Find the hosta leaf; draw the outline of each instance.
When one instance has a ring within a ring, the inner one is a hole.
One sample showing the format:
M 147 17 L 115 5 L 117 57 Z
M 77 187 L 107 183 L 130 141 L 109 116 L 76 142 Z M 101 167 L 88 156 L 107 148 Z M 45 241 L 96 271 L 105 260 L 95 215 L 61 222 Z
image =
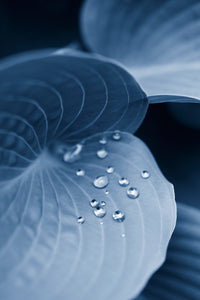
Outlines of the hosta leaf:
M 200 288 L 199 284 L 200 280 L 200 234 L 199 230 L 200 222 L 200 211 L 185 205 L 179 203 L 178 208 L 178 214 L 177 225 L 173 236 L 170 242 L 168 250 L 166 262 L 158 272 L 153 276 L 144 292 L 136 300 L 155 300 L 159 299 L 168 300 L 181 300 L 185 299 L 198 300 L 200 297 Z
M 200 54 L 199 50 L 200 44 L 199 34 L 200 22 L 199 16 L 200 12 L 200 3 L 196 0 L 189 1 L 185 0 L 167 0 L 163 1 L 155 0 L 146 1 L 128 0 L 86 0 L 82 10 L 81 21 L 81 28 L 83 39 L 90 49 L 118 60 L 126 65 L 149 95 L 178 95 L 185 96 L 184 100 L 187 101 L 187 97 L 200 99 L 199 81 L 200 79 Z
M 67 140 L 79 140 L 89 135 L 109 129 L 116 129 L 125 130 L 133 132 L 137 129 L 145 116 L 148 104 L 146 96 L 131 75 L 122 68 L 114 63 L 95 58 L 89 55 L 85 56 L 77 54 L 75 50 L 71 50 L 67 55 L 52 55 L 38 59 L 38 55 L 31 60 L 21 63 L 19 63 L 0 72 L 0 79 L 1 83 L 0 90 L 0 111 L 16 114 L 23 118 L 26 114 L 30 115 L 29 125 L 34 127 L 35 132 L 40 135 L 38 139 L 41 146 L 55 137 Z M 21 109 L 19 103 L 24 103 L 27 111 Z
M 24 168 L 21 174 L 7 181 L 1 176 L 0 210 L 1 214 L 0 221 L 1 234 L 0 243 L 0 297 L 5 300 L 16 298 L 21 300 L 26 299 L 33 300 L 66 299 L 100 299 L 129 299 L 137 295 L 144 286 L 151 275 L 164 261 L 167 246 L 175 225 L 176 217 L 176 210 L 172 185 L 162 175 L 149 151 L 142 141 L 130 134 L 113 131 L 95 135 L 72 147 L 56 144 L 43 151 L 32 163 L 27 166 L 26 159 L 34 159 L 33 148 L 29 149 L 27 145 L 33 145 L 27 139 L 26 152 L 22 147 L 18 148 L 20 141 L 15 141 L 11 152 L 8 148 L 3 151 L 2 170 L 7 166 L 10 172 L 17 168 Z M 92 208 L 89 202 L 93 199 L 105 202 L 103 207 Z M 116 210 L 120 210 L 123 215 L 115 214 L 119 221 L 114 221 L 112 215 Z M 120 177 L 126 177 L 129 182 L 128 186 L 125 180 L 119 185 Z M 85 220 L 84 224 L 81 218 L 77 223 L 77 218 L 82 216 Z M 99 181 L 98 176 L 104 176 Z M 12 165 L 7 164 L 11 159 Z M 102 218 L 97 217 L 106 213 Z

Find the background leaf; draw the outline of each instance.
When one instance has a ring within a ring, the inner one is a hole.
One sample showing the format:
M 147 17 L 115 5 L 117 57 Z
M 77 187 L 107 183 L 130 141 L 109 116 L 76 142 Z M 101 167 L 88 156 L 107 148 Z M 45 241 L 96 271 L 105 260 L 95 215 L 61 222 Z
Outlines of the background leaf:
M 180 300 L 185 299 L 198 300 L 200 297 L 200 289 L 199 285 L 200 277 L 200 235 L 199 231 L 200 221 L 200 211 L 183 204 L 178 204 L 178 214 L 177 225 L 173 236 L 170 242 L 167 254 L 167 258 L 165 263 L 159 271 L 153 276 L 144 292 L 136 299 L 139 300 L 151 299 L 155 300 L 159 299 L 168 300 Z
M 168 243 L 175 225 L 176 217 L 176 210 L 172 185 L 168 183 L 159 170 L 151 154 L 145 145 L 137 138 L 127 133 L 107 132 L 87 139 L 81 144 L 82 150 L 79 154 L 74 156 L 74 162 L 64 162 L 54 153 L 59 153 L 60 145 L 56 146 L 52 151 L 46 150 L 18 176 L 11 180 L 1 181 L 0 210 L 1 214 L 0 265 L 0 294 L 2 299 L 9 300 L 17 295 L 18 299 L 95 299 L 118 299 L 128 299 L 137 295 L 151 275 L 163 262 Z M 96 217 L 90 203 L 93 198 L 99 201 L 105 201 L 106 216 L 102 218 Z M 99 176 L 106 176 L 109 184 L 102 189 L 94 187 L 94 180 Z M 112 213 L 118 209 L 125 214 L 125 221 L 117 222 L 112 219 Z M 139 192 L 138 197 L 132 199 L 127 196 L 127 191 L 131 186 L 136 187 Z M 130 184 L 125 187 L 120 186 L 118 180 L 123 176 L 128 178 Z M 22 161 L 15 161 L 14 166 L 9 166 L 11 172 L 15 167 L 22 167 Z M 98 152 L 103 147 L 107 154 L 104 158 L 100 158 Z M 84 224 L 78 224 L 77 219 L 80 215 L 86 219 Z M 29 150 L 21 157 L 27 160 Z M 148 171 L 150 176 L 142 176 L 144 170 Z M 7 148 L 5 155 L 12 157 Z M 113 173 L 108 170 L 108 166 L 113 167 Z M 17 143 L 11 150 L 16 150 Z M 34 154 L 30 150 L 30 158 Z
M 176 1 L 170 0 L 161 1 L 157 0 L 146 1 L 128 0 L 113 0 L 109 1 L 103 0 L 86 0 L 83 6 L 81 17 L 81 30 L 83 38 L 87 46 L 94 51 L 113 58 L 125 64 L 146 91 L 148 95 L 178 95 L 200 99 L 199 87 L 200 73 L 200 55 L 199 51 L 200 43 L 199 37 L 200 19 L 199 20 L 200 6 L 199 1 L 195 0 L 190 1 L 184 0 L 180 0 Z

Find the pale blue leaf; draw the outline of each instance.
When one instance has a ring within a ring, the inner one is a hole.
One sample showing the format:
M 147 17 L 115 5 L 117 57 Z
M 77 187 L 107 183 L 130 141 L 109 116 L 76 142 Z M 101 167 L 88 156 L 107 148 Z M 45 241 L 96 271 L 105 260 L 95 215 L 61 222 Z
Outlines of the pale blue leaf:
M 165 263 L 157 273 L 153 276 L 144 292 L 136 300 L 161 300 L 159 299 L 168 300 L 181 300 L 185 299 L 196 300 L 200 300 L 200 284 L 199 286 L 200 278 L 200 233 L 199 229 L 200 225 L 200 210 L 192 208 L 182 204 L 178 204 L 178 214 L 177 225 L 173 236 L 170 242 L 167 254 L 167 258 Z
M 163 176 L 157 166 L 149 150 L 142 141 L 130 134 L 114 131 L 95 135 L 85 140 L 77 146 L 70 147 L 66 145 L 63 153 L 63 145 L 55 144 L 35 157 L 36 147 L 27 139 L 27 145 L 19 146 L 20 140 L 14 142 L 11 152 L 8 147 L 3 150 L 0 169 L 12 173 L 18 168 L 24 168 L 21 174 L 9 180 L 1 176 L 0 214 L 0 298 L 6 300 L 22 300 L 79 299 L 98 300 L 109 299 L 122 300 L 137 296 L 151 275 L 164 262 L 167 246 L 176 223 L 176 207 L 174 199 L 173 187 Z M 90 203 L 92 199 L 106 202 L 105 209 L 107 214 L 102 218 L 96 217 Z M 97 176 L 107 176 L 108 184 L 105 188 L 96 188 L 93 183 Z M 114 221 L 112 215 L 117 209 L 125 214 L 125 219 L 122 223 Z M 132 199 L 127 196 L 127 190 L 131 187 L 136 187 L 139 193 L 137 199 Z M 120 186 L 118 181 L 122 177 L 127 177 L 130 183 L 125 187 Z M 108 155 L 103 158 L 97 157 L 97 151 L 104 149 Z M 85 218 L 85 222 L 81 224 L 77 223 L 77 218 L 81 216 Z M 148 171 L 150 176 L 142 176 L 144 170 Z M 113 167 L 113 172 L 107 170 L 108 166 Z M 34 160 L 26 166 L 28 159 Z M 66 162 L 62 161 L 64 155 Z
M 81 30 L 83 38 L 87 46 L 94 51 L 115 59 L 123 63 L 139 82 L 148 95 L 178 95 L 185 96 L 184 100 L 187 101 L 187 97 L 200 99 L 200 91 L 199 87 L 200 75 L 200 41 L 199 37 L 200 33 L 200 4 L 198 0 L 186 1 L 188 0 L 166 0 L 162 1 L 156 0 L 145 1 L 129 0 L 86 0 L 83 6 L 81 17 Z

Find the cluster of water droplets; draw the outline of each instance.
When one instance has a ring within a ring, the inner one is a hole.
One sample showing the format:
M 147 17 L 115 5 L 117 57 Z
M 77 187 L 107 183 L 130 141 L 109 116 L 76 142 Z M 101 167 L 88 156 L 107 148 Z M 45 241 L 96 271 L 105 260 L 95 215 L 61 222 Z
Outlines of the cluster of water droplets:
M 109 176 L 115 172 L 115 167 L 109 164 L 105 170 L 106 175 L 102 174 L 96 177 L 92 182 L 93 186 L 97 189 L 105 189 L 109 184 Z M 126 188 L 126 194 L 129 199 L 136 199 L 141 195 L 137 187 L 131 186 L 129 179 L 125 177 L 118 178 L 119 187 Z M 106 216 L 106 201 L 99 201 L 95 199 L 92 199 L 89 204 L 94 214 L 98 218 L 102 218 Z M 83 145 L 79 144 L 62 153 L 64 162 L 73 162 L 77 157 L 79 158 L 80 153 L 82 150 L 82 146 Z M 102 137 L 99 141 L 100 146 L 101 145 L 100 149 L 97 150 L 96 155 L 99 159 L 103 160 L 109 157 L 109 154 L 106 149 L 107 142 L 108 142 L 106 137 Z M 115 222 L 122 223 L 125 219 L 125 215 L 123 211 L 116 209 L 112 214 L 112 218 Z M 115 131 L 112 135 L 112 140 L 117 142 L 121 140 L 121 135 L 119 131 Z M 76 170 L 76 175 L 83 178 L 86 174 L 86 170 L 81 169 Z M 146 170 L 141 171 L 141 177 L 146 180 L 150 177 L 150 173 Z M 79 224 L 83 224 L 85 222 L 85 218 L 83 216 L 78 216 L 77 221 Z M 108 195 L 110 193 L 109 190 L 104 190 L 105 195 Z M 125 238 L 125 233 L 121 235 Z M 100 221 L 101 226 L 103 223 L 103 221 Z

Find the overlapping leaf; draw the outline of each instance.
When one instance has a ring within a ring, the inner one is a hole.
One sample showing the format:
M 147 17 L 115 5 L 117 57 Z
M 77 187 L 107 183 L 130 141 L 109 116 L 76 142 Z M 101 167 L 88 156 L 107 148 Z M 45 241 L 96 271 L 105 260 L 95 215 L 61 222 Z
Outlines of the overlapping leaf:
M 176 215 L 173 188 L 161 174 L 150 152 L 140 140 L 127 133 L 106 132 L 102 134 L 98 132 L 108 129 L 120 129 L 135 130 L 139 125 L 146 112 L 147 102 L 145 95 L 129 73 L 115 64 L 100 59 L 68 52 L 65 56 L 54 55 L 16 64 L 0 72 L 0 184 L 1 188 L 0 203 L 0 298 L 7 300 L 14 299 L 75 299 L 106 299 L 112 297 L 119 300 L 137 296 L 151 275 L 163 263 L 167 246 L 175 225 Z M 105 202 L 106 216 L 102 219 L 97 217 L 89 202 L 93 198 Z M 107 176 L 108 183 L 107 187 L 100 189 L 94 186 L 93 181 L 97 176 Z M 121 210 L 125 215 L 125 222 L 117 222 L 111 217 L 115 210 Z M 136 187 L 139 193 L 135 200 L 126 196 L 129 187 Z M 127 177 L 130 183 L 127 187 L 120 186 L 118 181 L 121 177 Z M 85 217 L 85 223 L 79 224 L 76 219 L 80 216 Z M 143 170 L 148 170 L 150 177 L 146 178 L 141 176 Z M 97 156 L 97 150 L 103 150 L 105 157 L 101 158 Z M 108 166 L 114 166 L 114 172 L 106 172 Z M 90 137 L 82 142 L 84 137 Z M 114 133 L 118 138 L 113 138 Z
M 200 51 L 199 53 L 200 42 L 199 35 L 200 21 L 199 17 L 200 13 L 200 3 L 196 0 L 189 1 L 185 0 L 180 0 L 176 1 L 170 0 L 161 1 L 157 0 L 146 1 L 128 0 L 113 0 L 109 1 L 103 0 L 86 0 L 83 9 L 81 17 L 81 29 L 84 40 L 88 47 L 95 51 L 118 60 L 126 65 L 149 95 L 178 95 L 200 99 L 199 85 L 200 75 Z M 180 98 L 175 98 L 174 101 L 180 100 Z
M 185 205 L 179 203 L 178 208 L 178 219 L 176 228 L 168 249 L 167 258 L 165 263 L 161 269 L 153 276 L 144 292 L 137 298 L 138 300 L 151 299 L 155 300 L 159 299 L 168 300 L 180 300 L 185 299 L 198 300 L 200 297 L 200 289 L 199 285 L 200 279 L 200 234 L 199 230 L 200 222 L 200 211 Z
M 88 139 L 82 144 L 83 149 L 75 161 L 70 163 L 64 163 L 52 154 L 44 152 L 41 156 L 18 177 L 2 185 L 1 194 L 1 271 L 1 279 L 0 294 L 3 299 L 12 299 L 16 295 L 21 299 L 93 299 L 95 294 L 95 299 L 127 299 L 138 294 L 145 284 L 151 274 L 158 268 L 165 258 L 165 251 L 175 225 L 175 205 L 172 186 L 164 179 L 148 149 L 140 140 L 129 134 L 121 133 L 121 140 L 112 140 L 113 133 L 109 132 Z M 89 206 L 92 199 L 99 201 L 105 201 L 106 216 L 102 219 L 95 216 L 93 209 Z M 107 176 L 108 184 L 104 189 L 97 189 L 93 184 L 94 179 L 99 176 Z M 125 213 L 125 221 L 118 223 L 113 220 L 112 215 L 116 209 Z M 104 159 L 98 157 L 96 152 L 102 148 L 101 138 L 108 140 L 104 147 L 108 154 Z M 129 198 L 126 193 L 129 187 L 136 187 L 139 192 L 139 197 L 135 199 Z M 120 186 L 118 181 L 121 177 L 127 177 L 130 183 L 127 187 Z M 145 179 L 141 175 L 143 170 L 148 170 L 150 177 Z M 85 218 L 85 224 L 78 224 L 77 219 L 80 215 Z M 108 166 L 114 166 L 114 172 L 109 174 L 106 171 Z M 81 169 L 85 172 L 85 176 L 77 176 L 76 172 Z

